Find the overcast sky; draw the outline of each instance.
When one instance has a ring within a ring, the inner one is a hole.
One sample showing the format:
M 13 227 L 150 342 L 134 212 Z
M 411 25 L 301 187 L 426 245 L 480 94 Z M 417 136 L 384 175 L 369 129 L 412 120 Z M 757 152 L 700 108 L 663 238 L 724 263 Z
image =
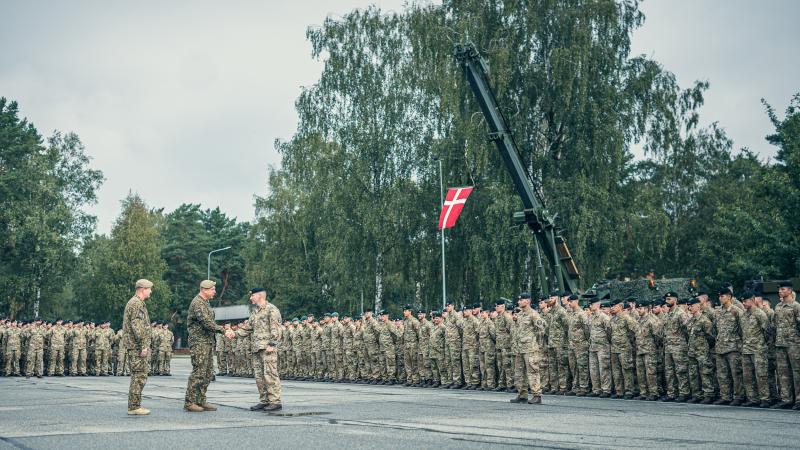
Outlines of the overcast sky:
M 100 189 L 98 204 L 88 210 L 98 216 L 98 232 L 107 233 L 119 211 L 120 201 L 130 191 L 139 192 L 150 206 L 171 210 L 183 203 L 200 203 L 205 207 L 217 207 L 241 220 L 254 219 L 253 196 L 265 194 L 267 167 L 280 164 L 273 140 L 290 138 L 297 123 L 293 103 L 302 86 L 312 85 L 320 74 L 322 63 L 312 60 L 305 33 L 308 26 L 321 24 L 325 17 L 376 4 L 387 10 L 401 11 L 404 1 L 328 0 L 227 2 L 23 1 L 0 0 L 0 95 L 18 101 L 23 114 L 47 137 L 54 130 L 77 132 L 93 159 L 92 166 L 103 171 L 107 180 Z M 735 141 L 735 147 L 748 147 L 768 159 L 775 151 L 762 138 L 772 130 L 759 102 L 763 96 L 782 113 L 790 97 L 800 90 L 800 34 L 797 30 L 800 0 L 649 0 L 641 6 L 648 20 L 633 36 L 634 54 L 646 53 L 674 72 L 684 87 L 699 78 L 712 83 L 702 115 L 705 123 L 718 121 Z

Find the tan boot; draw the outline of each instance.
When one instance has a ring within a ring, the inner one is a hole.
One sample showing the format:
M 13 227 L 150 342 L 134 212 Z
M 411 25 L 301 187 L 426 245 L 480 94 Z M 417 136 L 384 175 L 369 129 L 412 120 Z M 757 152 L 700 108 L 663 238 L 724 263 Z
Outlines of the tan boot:
M 206 403 L 199 405 L 204 411 L 216 411 L 217 409 L 217 407 L 213 405 L 206 402 Z
M 190 412 L 203 412 L 204 410 L 202 407 L 196 404 L 193 403 L 189 403 L 184 405 L 184 410 Z
M 133 410 L 128 410 L 127 414 L 130 415 L 149 415 L 151 410 L 141 407 L 138 408 Z

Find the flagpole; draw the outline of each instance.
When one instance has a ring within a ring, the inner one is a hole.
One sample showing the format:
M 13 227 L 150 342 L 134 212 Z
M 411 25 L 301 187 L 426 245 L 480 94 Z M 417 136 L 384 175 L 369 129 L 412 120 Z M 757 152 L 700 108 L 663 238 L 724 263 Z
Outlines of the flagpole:
M 442 265 L 442 311 L 444 311 L 446 304 L 446 269 L 445 246 L 445 228 L 443 225 L 441 229 Z M 443 176 L 442 167 L 442 160 L 437 157 L 439 164 L 440 186 L 440 198 L 441 208 L 445 207 L 444 206 Z

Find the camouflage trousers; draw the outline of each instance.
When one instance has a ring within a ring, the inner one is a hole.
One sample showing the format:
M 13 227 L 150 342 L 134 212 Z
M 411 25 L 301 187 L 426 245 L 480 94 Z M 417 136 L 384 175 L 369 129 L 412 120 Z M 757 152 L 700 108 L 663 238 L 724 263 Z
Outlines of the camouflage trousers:
M 335 373 L 335 378 L 338 380 L 344 380 L 345 376 L 344 375 L 345 370 L 344 363 L 344 353 L 340 350 L 333 353 Z
M 435 358 L 431 358 L 431 378 L 434 383 L 439 383 L 440 385 L 444 385 L 449 384 L 450 380 L 450 373 L 449 375 L 448 370 L 444 365 L 444 358 L 433 357 Z
M 48 369 L 48 376 L 57 375 L 64 375 L 64 347 L 55 347 L 50 350 Z
M 450 382 L 454 384 L 463 384 L 461 358 L 462 354 L 460 346 L 447 344 L 445 352 L 446 352 L 445 356 L 450 372 Z
M 172 350 L 158 350 L 158 360 L 159 366 L 157 370 L 158 374 L 165 375 L 170 374 L 171 370 L 170 364 L 171 360 Z
M 420 376 L 420 380 L 424 382 L 431 381 L 432 377 L 431 370 L 431 360 L 426 351 L 420 350 L 417 355 L 417 364 Z M 427 344 L 423 346 L 427 349 Z
M 658 377 L 658 367 L 657 356 L 653 353 L 641 353 L 636 355 L 636 367 L 637 379 L 639 383 L 640 394 L 644 396 L 653 397 L 660 397 L 662 394 Z
M 529 391 L 534 396 L 541 396 L 542 392 L 542 388 L 540 380 L 540 369 L 539 364 L 541 355 L 537 352 L 531 352 L 529 353 L 521 353 L 516 355 L 514 367 L 515 371 L 515 381 L 519 397 L 527 397 Z
M 185 397 L 185 404 L 194 404 L 201 405 L 206 403 L 206 392 L 213 375 L 212 347 L 209 343 L 193 344 L 190 349 L 191 356 L 192 370 L 188 380 Z
M 592 386 L 593 393 L 598 394 L 605 393 L 610 394 L 612 385 L 611 384 L 610 357 L 610 348 L 601 348 L 597 350 L 589 352 L 589 370 Z
M 730 400 L 734 399 L 743 400 L 744 396 L 742 381 L 742 374 L 741 357 L 739 351 L 734 351 L 723 354 L 717 354 L 716 358 L 717 364 L 717 375 L 720 392 L 720 398 L 726 400 Z
M 467 347 L 462 347 L 462 357 L 461 361 L 464 377 L 464 382 L 469 385 L 480 385 L 480 363 L 477 348 Z
M 576 394 L 587 394 L 589 390 L 589 355 L 588 346 L 585 345 L 581 346 L 570 346 L 569 354 L 568 356 L 572 373 L 573 374 L 572 391 Z
M 40 376 L 44 375 L 43 370 L 43 349 L 39 348 L 30 348 L 28 351 L 28 357 L 26 367 L 26 376 L 31 376 L 35 375 Z
M 110 349 L 95 349 L 95 375 L 107 375 L 108 371 L 110 355 Z
M 409 345 L 404 348 L 403 351 L 404 366 L 408 382 L 415 383 L 419 383 L 420 379 L 419 372 L 419 353 L 417 347 Z
M 776 347 L 776 370 L 779 382 L 781 400 L 784 402 L 791 402 L 800 403 L 800 348 L 794 346 L 789 347 Z
M 384 363 L 383 368 L 382 376 L 385 381 L 397 381 L 397 368 L 396 353 L 394 348 L 389 348 L 382 351 Z
M 320 350 L 313 350 L 312 366 L 312 372 L 314 377 L 318 378 L 322 378 L 324 374 L 323 357 L 323 352 Z
M 263 349 L 252 355 L 252 363 L 254 370 L 256 383 L 259 393 L 259 399 L 262 404 L 270 403 L 281 404 L 281 385 L 278 373 L 278 355 L 275 351 L 268 353 Z
M 701 355 L 697 356 L 687 356 L 689 382 L 691 394 L 694 398 L 713 398 L 715 394 L 714 366 L 709 355 Z
M 227 352 L 223 351 L 216 351 L 217 370 L 219 374 L 228 374 L 228 360 L 227 356 L 228 356 Z
M 5 351 L 5 373 L 7 377 L 14 374 L 20 374 L 20 351 L 15 349 Z
M 358 372 L 358 364 L 359 364 L 356 351 L 346 350 L 344 354 L 344 365 L 345 369 L 344 374 L 345 379 L 352 381 L 359 378 Z
M 71 362 L 70 375 L 85 375 L 86 373 L 87 357 L 86 348 L 73 348 L 71 355 Z
M 549 364 L 548 368 L 549 372 L 550 386 L 553 390 L 565 391 L 567 388 L 567 384 L 569 373 L 568 353 L 563 347 L 559 346 L 560 347 L 547 348 Z
M 742 361 L 743 382 L 748 401 L 758 401 L 767 402 L 771 400 L 768 378 L 768 361 L 766 355 L 761 352 L 756 354 L 745 354 L 741 355 Z
M 496 349 L 496 363 L 498 371 L 498 386 L 505 388 L 514 386 L 514 368 L 513 370 L 514 359 L 507 345 L 498 345 Z
M 635 365 L 632 350 L 620 352 L 611 352 L 610 359 L 614 390 L 617 395 L 629 395 L 638 394 L 638 389 L 635 385 L 634 380 L 634 373 Z
M 665 349 L 664 359 L 665 369 L 666 396 L 673 398 L 680 396 L 690 396 L 687 356 L 687 350 L 680 348 L 672 347 Z
M 119 376 L 123 375 L 128 369 L 126 367 L 129 363 L 128 356 L 128 352 L 122 349 L 119 354 L 117 360 L 116 369 L 116 375 Z
M 496 358 L 495 348 L 492 348 L 486 351 L 481 351 L 479 354 L 481 386 L 486 389 L 491 389 L 495 388 L 496 372 L 495 370 Z
M 128 349 L 126 357 L 130 367 L 131 377 L 128 399 L 128 410 L 134 410 L 141 407 L 141 395 L 147 380 L 150 369 L 149 364 L 149 357 L 141 357 L 137 351 Z

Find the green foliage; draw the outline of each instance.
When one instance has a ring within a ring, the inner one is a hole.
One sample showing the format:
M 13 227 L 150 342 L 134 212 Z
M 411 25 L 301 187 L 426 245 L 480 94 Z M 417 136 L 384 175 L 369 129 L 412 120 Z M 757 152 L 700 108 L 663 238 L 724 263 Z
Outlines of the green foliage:
M 88 168 L 89 160 L 77 135 L 56 132 L 44 143 L 33 125 L 26 120 L 18 118 L 18 105 L 0 97 L 0 309 L 7 311 L 10 316 L 32 317 L 35 312 L 37 293 L 41 295 L 41 313 L 49 316 L 64 310 L 63 295 L 76 261 L 75 254 L 83 239 L 89 235 L 94 227 L 94 218 L 82 212 L 81 207 L 95 202 L 95 192 L 103 181 L 102 172 Z

